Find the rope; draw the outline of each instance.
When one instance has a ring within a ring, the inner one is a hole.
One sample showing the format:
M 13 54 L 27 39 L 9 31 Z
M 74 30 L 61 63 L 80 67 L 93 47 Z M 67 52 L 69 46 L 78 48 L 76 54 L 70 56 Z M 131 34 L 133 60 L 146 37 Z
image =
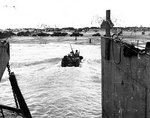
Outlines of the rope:
M 11 72 L 9 63 L 8 62 L 7 67 L 9 76 L 10 76 Z
M 16 108 L 19 108 L 18 101 L 17 103 L 17 98 L 14 92 L 13 87 L 12 90 L 15 102 L 16 106 Z M 10 78 L 11 72 L 11 71 L 9 63 L 8 62 L 7 67 L 9 76 Z
M 134 86 L 135 82 L 136 82 L 142 87 L 145 89 L 145 95 L 146 93 L 145 98 L 145 114 L 147 114 L 146 110 L 147 112 L 147 91 L 149 91 L 149 90 L 145 84 L 141 83 L 141 81 L 136 79 L 137 78 L 133 78 L 132 75 L 133 74 L 129 74 L 130 73 L 126 72 L 121 68 L 117 66 L 116 67 L 128 76 L 131 80 Z M 143 58 L 147 59 L 145 60 L 149 62 L 148 63 L 150 62 L 150 53 L 149 55 L 146 51 L 143 53 L 142 50 L 138 50 L 138 51 L 134 49 L 130 49 L 135 52 L 139 55 L 139 54 L 145 54 Z M 114 63 L 112 61 L 110 61 L 113 65 L 115 63 L 116 65 L 117 63 L 115 62 L 114 53 L 114 47 L 113 43 L 115 42 L 112 42 L 112 54 L 114 59 Z M 125 43 L 121 40 L 119 40 L 120 44 L 120 48 L 121 50 L 121 45 L 126 46 L 128 48 L 130 48 L 130 46 Z M 115 39 L 110 37 L 104 37 L 106 36 L 102 37 L 104 36 L 101 37 L 106 38 L 116 41 L 119 41 Z M 118 62 L 119 63 L 120 61 L 121 63 L 121 56 L 120 59 Z M 131 72 L 132 73 L 132 69 L 130 67 L 130 70 Z M 120 53 L 121 55 L 121 52 Z M 130 65 L 131 67 L 131 64 Z
M 150 62 L 150 54 L 146 53 L 147 52 L 143 53 L 139 51 L 137 51 L 133 49 L 130 49 L 133 51 L 137 53 L 138 54 L 145 54 L 144 57 L 149 64 Z M 111 37 L 105 37 L 105 36 L 102 38 L 108 38 L 115 41 L 116 42 L 118 42 L 119 41 L 121 46 L 127 46 L 125 47 L 130 48 L 129 45 L 128 45 L 121 40 L 115 39 Z M 125 74 L 133 80 L 137 82 L 142 86 L 145 88 L 146 86 L 141 84 L 140 81 L 139 81 L 135 79 L 129 74 L 117 66 L 116 67 L 125 73 L 127 73 Z M 114 64 L 111 60 L 110 62 Z M 115 64 L 116 64 L 116 63 L 115 62 Z
M 144 50 L 145 46 L 138 45 L 137 47 L 143 48 Z M 123 42 L 125 43 L 129 43 L 128 42 L 124 40 Z M 134 44 L 136 43 L 131 42 Z M 143 43 L 144 43 L 144 42 L 143 41 Z
M 111 37 L 104 36 L 100 36 L 103 38 L 107 38 L 112 40 L 116 42 L 118 42 L 119 41 L 122 47 L 123 46 L 127 46 L 125 47 L 130 48 L 127 44 L 127 43 L 121 40 L 115 39 Z M 133 49 L 131 50 L 138 54 L 142 54 L 140 55 L 145 54 L 144 58 L 145 58 L 148 63 L 150 63 L 150 54 L 146 53 L 147 52 L 143 53 L 142 51 L 137 51 Z
M 121 62 L 121 44 L 120 47 L 119 54 L 119 58 L 118 62 L 116 61 L 114 53 L 114 42 L 112 42 L 112 51 L 113 59 L 115 64 L 120 64 Z
M 132 81 L 137 82 L 139 85 L 143 87 L 146 88 L 146 85 L 144 85 L 143 83 L 142 84 L 140 80 L 137 80 L 137 78 L 134 78 L 132 77 L 132 74 L 130 74 L 124 70 L 121 67 L 118 66 L 115 67 L 124 73 L 127 76 L 127 78 L 130 78 Z M 115 64 L 113 61 L 110 61 L 110 63 Z M 132 73 L 131 67 L 129 68 L 129 70 Z M 104 58 L 104 57 L 103 57 Z M 131 66 L 131 65 L 130 65 Z M 120 82 L 119 83 L 120 83 Z

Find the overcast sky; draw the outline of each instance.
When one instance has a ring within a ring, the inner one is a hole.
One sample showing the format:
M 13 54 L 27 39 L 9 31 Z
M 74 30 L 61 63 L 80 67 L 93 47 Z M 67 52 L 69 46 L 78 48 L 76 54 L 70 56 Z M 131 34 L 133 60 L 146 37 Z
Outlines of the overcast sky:
M 98 20 L 100 23 L 101 19 L 105 18 L 105 13 L 107 9 L 111 9 L 111 17 L 116 26 L 141 26 L 139 25 L 150 27 L 150 1 L 148 0 L 0 0 L 0 13 L 1 17 L 0 24 L 0 29 L 3 28 L 10 28 L 31 27 L 36 27 L 41 24 L 46 24 L 50 26 L 51 27 L 84 27 L 99 26 Z

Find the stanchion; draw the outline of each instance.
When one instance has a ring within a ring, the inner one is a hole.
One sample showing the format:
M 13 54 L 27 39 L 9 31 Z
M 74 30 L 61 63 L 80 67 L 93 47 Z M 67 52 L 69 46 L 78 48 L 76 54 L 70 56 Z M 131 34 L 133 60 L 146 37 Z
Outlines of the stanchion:
M 23 118 L 32 118 L 32 117 L 29 110 L 27 105 L 23 97 L 19 87 L 17 83 L 17 81 L 14 73 L 12 72 L 11 71 L 9 79 L 14 93 L 15 94 L 19 104 L 21 112 L 23 116 Z

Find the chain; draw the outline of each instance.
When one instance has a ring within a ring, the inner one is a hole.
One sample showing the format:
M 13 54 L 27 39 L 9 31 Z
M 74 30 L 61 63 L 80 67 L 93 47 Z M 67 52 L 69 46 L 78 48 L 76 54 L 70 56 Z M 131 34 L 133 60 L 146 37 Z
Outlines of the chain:
M 19 106 L 17 100 L 16 95 L 13 89 L 12 87 L 12 89 L 15 102 L 17 108 L 19 108 Z M 9 63 L 8 62 L 7 66 L 9 77 L 11 76 L 11 71 Z
M 10 76 L 11 72 L 9 63 L 8 62 L 7 67 L 9 76 Z

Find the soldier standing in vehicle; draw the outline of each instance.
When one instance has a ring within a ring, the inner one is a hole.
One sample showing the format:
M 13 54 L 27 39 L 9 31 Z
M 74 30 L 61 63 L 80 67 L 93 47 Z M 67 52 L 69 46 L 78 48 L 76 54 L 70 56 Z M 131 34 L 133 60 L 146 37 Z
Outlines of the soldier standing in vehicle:
M 79 52 L 80 51 L 76 50 L 74 55 L 76 56 L 74 57 L 79 57 Z

